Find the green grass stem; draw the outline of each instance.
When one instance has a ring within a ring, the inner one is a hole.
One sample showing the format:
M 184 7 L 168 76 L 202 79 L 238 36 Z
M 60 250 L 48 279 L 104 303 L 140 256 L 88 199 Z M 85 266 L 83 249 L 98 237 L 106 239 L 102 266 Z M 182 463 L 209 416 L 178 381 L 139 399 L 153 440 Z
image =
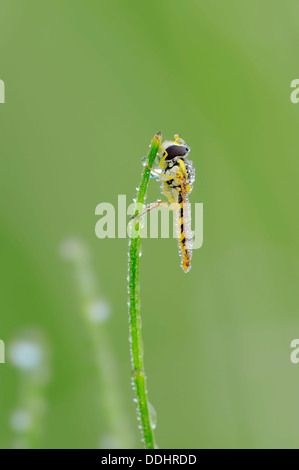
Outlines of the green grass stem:
M 150 405 L 148 400 L 146 378 L 144 367 L 144 356 L 141 326 L 140 301 L 140 284 L 139 271 L 140 259 L 141 239 L 140 235 L 141 227 L 140 218 L 136 219 L 142 212 L 144 206 L 146 194 L 150 178 L 150 170 L 148 167 L 152 168 L 158 152 L 161 141 L 161 133 L 157 133 L 153 138 L 140 183 L 136 201 L 135 220 L 135 230 L 139 235 L 130 238 L 129 251 L 129 274 L 128 278 L 130 339 L 132 372 L 132 382 L 133 388 L 136 394 L 137 416 L 144 446 L 147 450 L 155 448 L 155 439 L 150 417 Z

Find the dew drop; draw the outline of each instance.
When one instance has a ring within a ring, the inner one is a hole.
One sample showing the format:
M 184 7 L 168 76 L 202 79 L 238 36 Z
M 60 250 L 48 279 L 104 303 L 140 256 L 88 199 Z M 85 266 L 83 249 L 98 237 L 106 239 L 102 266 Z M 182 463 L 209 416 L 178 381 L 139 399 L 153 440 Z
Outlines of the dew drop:
M 157 414 L 155 409 L 151 403 L 149 401 L 148 403 L 149 411 L 149 415 L 151 427 L 153 430 L 156 429 L 157 423 Z
M 95 323 L 99 323 L 103 322 L 109 318 L 110 314 L 110 307 L 109 303 L 101 299 L 99 299 L 94 301 L 89 305 L 87 313 L 90 320 Z
M 116 449 L 119 447 L 119 443 L 117 438 L 115 436 L 106 434 L 108 435 L 105 435 L 101 438 L 100 443 L 99 445 L 100 449 Z
M 23 410 L 22 409 L 18 410 L 15 410 L 10 419 L 10 423 L 13 430 L 20 432 L 24 432 L 28 431 L 31 427 L 33 422 L 32 417 L 32 416 L 27 410 Z
M 74 238 L 69 238 L 65 240 L 61 243 L 60 249 L 60 253 L 63 258 L 72 260 L 76 260 L 82 258 L 84 255 L 86 251 L 84 245 L 78 240 Z
M 17 367 L 24 370 L 33 370 L 38 368 L 42 364 L 43 358 L 43 351 L 39 344 L 35 342 L 26 339 L 23 340 L 16 341 L 11 345 L 9 353 L 11 362 Z

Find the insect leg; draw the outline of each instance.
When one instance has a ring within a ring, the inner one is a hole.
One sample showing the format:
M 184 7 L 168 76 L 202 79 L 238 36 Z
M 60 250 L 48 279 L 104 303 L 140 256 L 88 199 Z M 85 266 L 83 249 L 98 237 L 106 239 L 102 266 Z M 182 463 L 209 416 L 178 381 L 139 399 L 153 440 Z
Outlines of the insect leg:
M 163 164 L 165 160 L 168 155 L 167 151 L 166 150 L 162 145 L 163 144 L 160 144 L 160 148 L 162 151 L 163 152 L 161 156 L 162 157 L 160 161 L 160 167 L 163 168 Z M 164 152 L 164 156 L 163 154 Z
M 176 134 L 174 135 L 175 141 L 175 143 L 178 145 L 185 145 L 185 141 L 184 140 L 180 138 L 178 134 Z
M 172 206 L 175 202 L 171 195 L 167 191 L 166 185 L 164 185 L 163 189 L 163 193 L 169 201 Z M 173 179 L 172 177 L 171 179 Z
M 146 165 L 149 170 L 154 173 L 160 177 L 161 181 L 168 181 L 172 179 L 173 179 L 173 177 L 168 175 L 163 174 L 151 168 L 147 165 Z
M 163 207 L 168 209 L 170 210 L 172 209 L 168 203 L 162 200 L 158 200 L 160 201 L 156 201 L 156 203 L 152 203 L 148 205 L 142 213 L 132 218 L 133 219 L 137 219 L 141 217 L 147 213 L 148 212 L 154 209 L 159 207 Z

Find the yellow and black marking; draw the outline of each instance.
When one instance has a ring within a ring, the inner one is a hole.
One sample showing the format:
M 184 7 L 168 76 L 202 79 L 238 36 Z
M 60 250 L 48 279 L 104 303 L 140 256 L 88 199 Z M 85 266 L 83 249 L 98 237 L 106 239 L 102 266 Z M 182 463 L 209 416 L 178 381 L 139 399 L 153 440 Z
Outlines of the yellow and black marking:
M 181 258 L 181 265 L 184 272 L 188 272 L 191 268 L 192 248 L 192 237 L 190 225 L 191 223 L 188 205 L 189 205 L 188 195 L 191 191 L 194 178 L 194 171 L 191 162 L 185 158 L 189 153 L 190 149 L 185 144 L 177 135 L 175 142 L 167 142 L 163 144 L 160 165 L 162 172 L 167 178 L 161 176 L 162 184 L 162 190 L 165 195 L 171 204 L 176 204 L 177 209 L 178 231 L 178 241 Z
M 170 204 L 168 204 L 163 201 L 158 201 L 152 205 L 149 205 L 146 209 L 140 216 L 151 210 L 160 206 L 167 207 L 177 212 L 178 228 L 178 243 L 181 260 L 182 269 L 187 273 L 191 269 L 192 247 L 193 236 L 191 230 L 190 210 L 188 197 L 192 189 L 192 186 L 195 179 L 195 172 L 191 161 L 187 159 L 190 149 L 178 135 L 175 135 L 175 141 L 165 141 L 161 147 L 162 153 L 159 153 L 160 159 L 160 172 L 148 167 L 154 174 L 158 175 L 159 179 L 162 183 L 161 190 L 168 200 Z

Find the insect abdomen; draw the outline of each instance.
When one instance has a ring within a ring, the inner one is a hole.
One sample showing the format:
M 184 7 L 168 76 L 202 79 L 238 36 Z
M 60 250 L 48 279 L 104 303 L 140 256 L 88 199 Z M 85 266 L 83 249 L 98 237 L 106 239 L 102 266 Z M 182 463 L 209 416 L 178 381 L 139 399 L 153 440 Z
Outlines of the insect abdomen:
M 178 241 L 180 254 L 181 258 L 181 266 L 185 273 L 189 272 L 191 268 L 192 248 L 192 236 L 190 226 L 190 216 L 189 212 L 190 210 L 188 200 L 184 204 L 181 194 L 180 194 L 178 199 L 179 205 L 178 223 L 179 227 Z

